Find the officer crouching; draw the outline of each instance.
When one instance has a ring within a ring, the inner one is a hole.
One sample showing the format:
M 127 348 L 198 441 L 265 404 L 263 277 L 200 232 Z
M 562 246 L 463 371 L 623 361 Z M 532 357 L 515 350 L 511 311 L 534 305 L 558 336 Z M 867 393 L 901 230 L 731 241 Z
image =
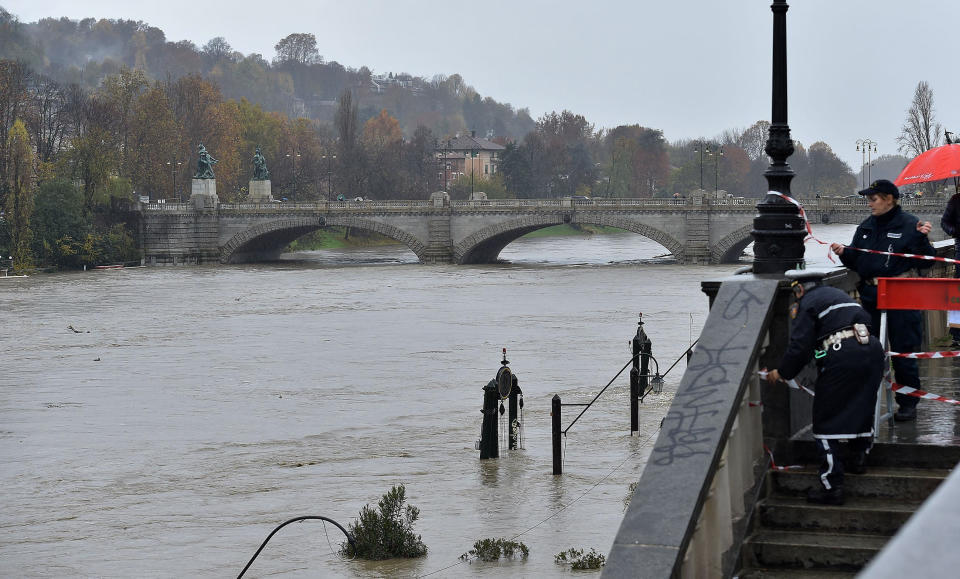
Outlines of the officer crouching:
M 879 340 L 870 334 L 871 316 L 842 290 L 820 284 L 826 271 L 792 270 L 784 274 L 790 279 L 796 300 L 791 307 L 790 341 L 778 368 L 770 371 L 766 378 L 771 384 L 796 377 L 811 358 L 815 358 L 818 372 L 813 409 L 812 431 L 821 457 L 820 474 L 821 488 L 808 489 L 807 502 L 840 505 L 844 503 L 844 469 L 857 474 L 865 472 L 866 456 L 872 446 L 875 405 L 883 370 L 884 352 Z M 847 458 L 841 452 L 841 442 L 846 442 Z

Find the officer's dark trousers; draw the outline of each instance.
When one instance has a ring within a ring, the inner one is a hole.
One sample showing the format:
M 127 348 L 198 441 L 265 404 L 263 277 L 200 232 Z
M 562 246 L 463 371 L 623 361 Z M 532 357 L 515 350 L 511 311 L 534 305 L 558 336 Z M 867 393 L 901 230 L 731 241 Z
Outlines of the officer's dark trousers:
M 868 452 L 872 445 L 872 437 L 860 437 L 849 439 L 815 439 L 821 460 L 820 472 L 820 481 L 825 490 L 830 490 L 843 486 L 844 480 L 844 446 L 846 446 L 846 457 L 852 457 L 860 453 Z
M 923 332 L 923 325 L 922 312 L 918 310 L 887 310 L 887 324 L 890 350 L 897 352 L 919 352 L 922 346 Z M 892 363 L 894 371 L 894 381 L 899 384 L 913 388 L 920 389 L 918 366 L 916 359 L 893 358 Z M 873 304 L 863 306 L 872 315 L 872 325 L 871 332 L 883 341 L 879 335 L 880 327 L 880 313 Z M 920 399 L 897 393 L 896 398 L 898 405 L 909 408 L 915 407 Z

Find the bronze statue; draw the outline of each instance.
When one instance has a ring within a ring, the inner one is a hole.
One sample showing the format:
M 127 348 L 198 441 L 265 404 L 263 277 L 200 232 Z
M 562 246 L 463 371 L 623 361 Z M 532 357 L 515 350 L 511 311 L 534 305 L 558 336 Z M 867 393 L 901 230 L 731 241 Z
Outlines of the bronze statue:
M 270 173 L 267 168 L 265 159 L 261 152 L 261 147 L 257 145 L 255 153 L 252 161 L 254 166 L 254 170 L 252 180 L 259 181 L 270 180 Z
M 203 144 L 198 144 L 198 156 L 197 170 L 194 176 L 195 179 L 215 179 L 215 177 L 212 166 L 219 162 L 208 153 Z

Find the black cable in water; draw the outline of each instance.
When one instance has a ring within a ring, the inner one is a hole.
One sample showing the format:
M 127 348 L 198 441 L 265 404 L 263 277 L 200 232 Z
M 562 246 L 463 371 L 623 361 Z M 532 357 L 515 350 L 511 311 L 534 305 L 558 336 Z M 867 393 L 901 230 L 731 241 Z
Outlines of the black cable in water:
M 688 353 L 692 351 L 693 348 L 697 343 L 699 339 L 693 341 L 690 345 L 670 367 L 666 371 L 662 376 L 666 376 L 669 371 L 673 369 L 680 360 L 687 356 Z
M 356 545 L 353 537 L 349 534 L 345 528 L 335 521 L 329 518 L 321 516 L 301 516 L 289 520 L 279 525 L 269 534 L 237 577 L 237 579 L 241 579 L 267 544 L 272 537 L 282 528 L 291 523 L 306 520 L 319 520 L 329 522 L 335 525 L 345 534 L 350 545 L 355 552 L 356 550 Z

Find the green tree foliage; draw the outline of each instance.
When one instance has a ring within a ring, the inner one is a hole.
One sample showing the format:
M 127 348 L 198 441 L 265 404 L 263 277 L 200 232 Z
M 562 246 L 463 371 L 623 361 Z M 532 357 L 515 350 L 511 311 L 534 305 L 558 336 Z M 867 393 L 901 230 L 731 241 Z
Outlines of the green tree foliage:
M 500 538 L 492 539 L 488 538 L 475 541 L 473 548 L 460 556 L 460 560 L 471 562 L 475 560 L 486 562 L 492 562 L 497 561 L 502 558 L 509 560 L 515 558 L 523 560 L 527 559 L 529 555 L 529 549 L 524 543 Z
M 621 197 L 653 197 L 658 189 L 666 186 L 669 175 L 669 158 L 662 132 L 637 125 L 617 127 L 606 134 L 603 141 L 607 162 L 605 166 L 606 176 L 594 191 L 595 196 Z
M 560 553 L 555 556 L 555 563 L 561 565 L 570 565 L 572 570 L 586 570 L 602 568 L 605 564 L 605 557 L 592 548 L 586 553 L 583 549 L 572 548 Z
M 358 520 L 348 525 L 348 529 L 355 541 L 355 547 L 346 542 L 341 545 L 341 553 L 346 556 L 372 560 L 380 560 L 399 557 L 410 558 L 423 557 L 427 552 L 427 547 L 413 530 L 413 525 L 419 516 L 419 509 L 411 505 L 405 505 L 405 486 L 401 484 L 393 487 L 381 498 L 376 509 L 367 504 L 361 509 Z
M 8 188 L 8 194 L 6 200 L 4 220 L 9 223 L 10 237 L 10 254 L 12 258 L 12 267 L 16 273 L 32 268 L 33 260 L 31 248 L 32 239 L 31 220 L 34 208 L 33 182 L 34 158 L 26 128 L 22 121 L 16 119 L 8 133 L 5 146 L 9 156 L 6 168 L 6 181 Z
M 34 233 L 33 252 L 44 263 L 58 263 L 58 242 L 64 238 L 84 239 L 90 227 L 84 212 L 84 200 L 82 190 L 65 180 L 46 181 L 39 186 L 35 198 L 35 205 L 32 222 Z

